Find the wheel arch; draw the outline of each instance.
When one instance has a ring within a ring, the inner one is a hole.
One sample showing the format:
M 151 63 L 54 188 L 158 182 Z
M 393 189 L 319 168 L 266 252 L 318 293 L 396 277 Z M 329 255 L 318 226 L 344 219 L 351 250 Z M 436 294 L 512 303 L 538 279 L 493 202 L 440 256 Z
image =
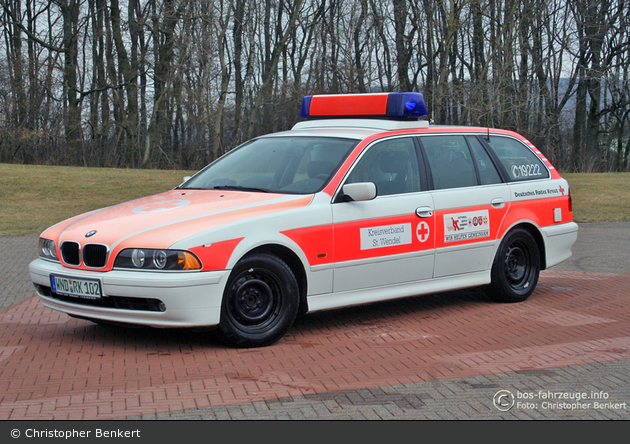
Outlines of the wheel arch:
M 524 229 L 532 235 L 536 242 L 540 259 L 540 266 L 541 270 L 546 270 L 546 249 L 545 244 L 542 233 L 538 226 L 530 222 L 525 221 L 521 221 L 513 225 L 508 229 L 504 233 L 502 239 L 510 232 L 518 228 Z M 498 253 L 498 247 L 497 250 Z

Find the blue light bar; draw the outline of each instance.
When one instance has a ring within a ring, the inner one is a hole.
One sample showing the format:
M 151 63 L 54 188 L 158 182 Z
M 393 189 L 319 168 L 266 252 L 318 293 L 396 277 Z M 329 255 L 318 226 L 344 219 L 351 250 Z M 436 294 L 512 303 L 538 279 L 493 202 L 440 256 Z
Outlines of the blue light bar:
M 314 119 L 312 118 L 386 118 L 406 120 L 419 118 L 428 114 L 422 93 L 410 92 L 395 93 L 349 94 L 304 96 L 299 117 Z

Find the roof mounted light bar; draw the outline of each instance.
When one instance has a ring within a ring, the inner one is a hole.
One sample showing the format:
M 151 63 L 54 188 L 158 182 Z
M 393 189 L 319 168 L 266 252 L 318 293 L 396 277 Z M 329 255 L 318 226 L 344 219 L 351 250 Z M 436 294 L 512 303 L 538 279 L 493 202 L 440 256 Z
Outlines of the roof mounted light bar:
M 299 117 L 310 119 L 333 118 L 384 118 L 400 120 L 416 120 L 428 114 L 422 93 L 412 92 L 394 93 L 350 94 L 304 96 Z

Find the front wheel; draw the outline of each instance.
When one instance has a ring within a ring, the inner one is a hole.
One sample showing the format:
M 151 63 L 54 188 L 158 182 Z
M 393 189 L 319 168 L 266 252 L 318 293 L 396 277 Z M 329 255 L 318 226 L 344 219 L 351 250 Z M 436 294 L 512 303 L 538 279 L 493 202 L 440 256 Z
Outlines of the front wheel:
M 488 295 L 499 302 L 518 302 L 526 300 L 532 293 L 536 287 L 540 271 L 540 257 L 538 245 L 532 235 L 524 229 L 516 228 L 508 233 L 502 241 L 495 257 L 491 273 L 491 283 L 488 287 Z
M 291 326 L 298 312 L 298 286 L 296 278 L 290 268 L 279 258 L 270 254 L 261 253 L 244 258 L 236 265 L 230 276 L 223 296 L 220 326 L 221 331 L 229 344 L 238 347 L 259 347 L 269 345 L 280 339 Z

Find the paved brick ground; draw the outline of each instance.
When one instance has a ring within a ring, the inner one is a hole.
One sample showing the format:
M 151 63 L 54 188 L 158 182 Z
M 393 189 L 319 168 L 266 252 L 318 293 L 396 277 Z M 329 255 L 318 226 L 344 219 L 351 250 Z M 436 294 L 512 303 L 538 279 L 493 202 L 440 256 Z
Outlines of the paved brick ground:
M 33 285 L 30 280 L 28 270 L 28 263 L 37 257 L 38 236 L 0 236 L 0 282 L 2 282 L 0 289 L 0 310 L 11 306 L 34 294 Z
M 0 296 L 5 308 L 0 313 L 0 420 L 181 419 L 630 419 L 630 305 L 628 301 L 629 273 L 609 273 L 553 269 L 543 272 L 536 292 L 523 304 L 498 304 L 488 301 L 480 291 L 463 291 L 419 297 L 303 316 L 281 342 L 263 349 L 229 349 L 222 346 L 212 331 L 105 328 L 46 309 L 32 293 L 24 267 L 35 253 L 36 237 L 0 237 L 0 279 L 5 285 Z M 492 404 L 496 394 L 507 389 L 515 404 L 505 413 Z

